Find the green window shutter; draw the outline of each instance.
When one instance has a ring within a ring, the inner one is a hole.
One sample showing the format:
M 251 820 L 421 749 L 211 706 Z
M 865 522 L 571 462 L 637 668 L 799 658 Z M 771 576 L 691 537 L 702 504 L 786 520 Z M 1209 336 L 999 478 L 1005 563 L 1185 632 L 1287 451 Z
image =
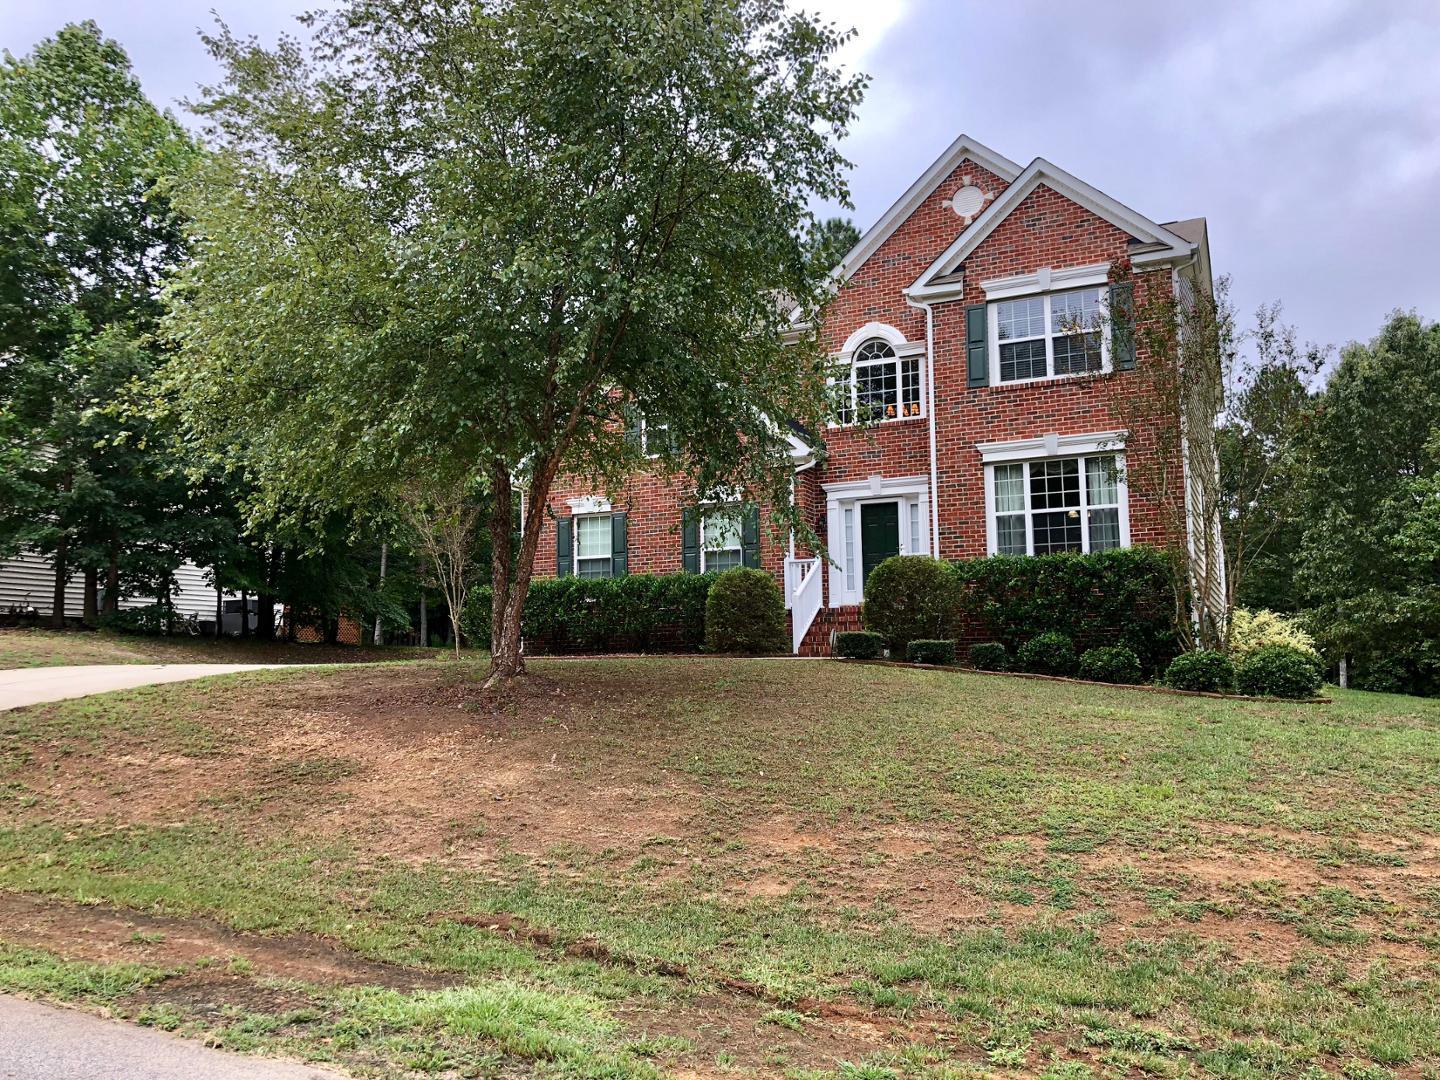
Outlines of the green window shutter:
M 557 532 L 556 537 L 556 551 L 557 555 L 556 570 L 557 577 L 564 577 L 571 576 L 573 572 L 573 555 L 572 551 L 573 533 L 573 519 L 569 516 L 561 516 L 556 519 Z
M 682 552 L 683 570 L 687 573 L 700 573 L 699 537 L 699 513 L 693 509 L 686 509 L 682 516 Z
M 625 577 L 628 573 L 628 522 L 626 513 L 616 512 L 611 515 L 612 546 L 611 557 L 611 577 Z
M 760 568 L 760 544 L 759 507 L 754 504 L 748 504 L 743 508 L 742 527 L 742 563 L 744 567 Z
M 1129 370 L 1135 367 L 1136 359 L 1133 282 L 1123 282 L 1110 285 L 1110 302 L 1112 367 L 1116 370 Z
M 983 304 L 969 305 L 965 310 L 967 374 L 967 386 L 972 387 L 980 387 L 988 385 L 989 377 L 988 334 L 987 305 Z
M 622 409 L 622 420 L 624 427 L 624 436 L 627 446 L 636 453 L 641 451 L 642 435 L 641 418 L 639 410 L 632 403 L 626 403 Z

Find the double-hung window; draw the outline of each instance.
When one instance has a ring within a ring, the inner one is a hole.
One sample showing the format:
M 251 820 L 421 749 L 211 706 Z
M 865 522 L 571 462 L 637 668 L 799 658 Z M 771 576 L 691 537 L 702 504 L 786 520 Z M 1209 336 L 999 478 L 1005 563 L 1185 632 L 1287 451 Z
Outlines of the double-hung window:
M 1041 555 L 1062 552 L 1096 552 L 1122 546 L 1122 515 L 1125 492 L 1121 471 L 1123 467 L 1116 454 L 1098 454 L 1081 457 L 1006 463 L 991 466 L 991 496 L 993 520 L 994 549 L 997 554 Z
M 866 423 L 922 416 L 920 377 L 920 356 L 899 357 L 891 344 L 880 338 L 870 338 L 856 348 L 848 368 L 843 368 L 831 382 L 837 421 L 846 425 L 859 420 Z
M 732 505 L 707 512 L 700 520 L 700 544 L 701 572 L 711 572 L 728 570 L 743 566 L 743 551 L 741 509 L 738 505 Z
M 1051 293 L 995 302 L 991 306 L 999 383 L 1028 381 L 1104 370 L 1107 359 L 1102 318 L 1104 286 Z
M 608 514 L 594 514 L 574 517 L 575 559 L 575 576 L 582 578 L 607 578 L 612 576 L 613 556 L 613 533 L 612 516 Z

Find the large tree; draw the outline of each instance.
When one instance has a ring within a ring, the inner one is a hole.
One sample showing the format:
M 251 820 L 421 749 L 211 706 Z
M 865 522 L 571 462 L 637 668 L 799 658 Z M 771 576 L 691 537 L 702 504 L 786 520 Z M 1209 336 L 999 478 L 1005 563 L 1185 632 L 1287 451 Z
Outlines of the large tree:
M 825 412 L 824 361 L 813 339 L 827 269 L 806 256 L 811 202 L 847 198 L 836 141 L 853 118 L 863 80 L 841 76 L 831 60 L 846 35 L 770 0 L 345 0 L 333 14 L 305 18 L 310 39 L 267 50 L 222 31 L 207 39 L 226 76 L 198 105 L 219 147 L 179 196 L 197 223 L 198 257 L 176 289 L 170 330 L 185 352 L 168 387 L 195 443 L 244 460 L 264 503 L 312 512 L 398 488 L 414 460 L 442 455 L 467 466 L 489 498 L 495 637 L 491 679 L 521 672 L 520 616 L 556 475 L 571 470 L 612 486 L 638 459 L 622 428 L 630 409 L 673 432 L 667 463 L 690 474 L 698 496 L 738 486 L 783 508 L 789 476 L 785 420 L 818 423 Z M 520 491 L 526 495 L 518 547 L 510 525 Z
M 140 468 L 127 421 L 106 410 L 119 402 L 129 384 L 154 367 L 154 355 L 140 344 L 159 316 L 159 283 L 184 255 L 183 235 L 162 188 L 164 178 L 185 170 L 196 149 L 177 122 L 147 101 L 122 49 L 89 22 L 65 27 L 21 59 L 6 53 L 0 63 L 0 434 L 7 463 L 6 500 L 0 512 L 0 549 L 31 545 L 51 554 L 55 564 L 55 619 L 62 620 L 65 582 L 77 568 L 87 575 L 87 614 L 93 614 L 96 574 L 134 540 L 125 530 L 144 521 L 173 520 L 173 483 L 162 466 Z

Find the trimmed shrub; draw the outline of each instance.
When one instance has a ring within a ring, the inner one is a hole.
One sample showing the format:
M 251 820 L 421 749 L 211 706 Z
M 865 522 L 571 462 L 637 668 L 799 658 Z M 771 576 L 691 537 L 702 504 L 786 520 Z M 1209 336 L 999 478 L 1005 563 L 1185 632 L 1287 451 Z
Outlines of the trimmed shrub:
M 907 644 L 905 652 L 906 658 L 911 663 L 938 665 L 947 665 L 954 664 L 956 659 L 956 643 L 952 640 L 913 639 Z
M 1258 649 L 1241 659 L 1236 668 L 1236 686 L 1242 694 L 1287 698 L 1306 698 L 1315 696 L 1323 683 L 1323 674 L 1317 659 L 1302 650 L 1288 645 L 1270 645 Z
M 1033 557 L 996 556 L 958 561 L 951 565 L 962 583 L 959 618 L 966 638 L 1001 641 L 1014 655 L 1022 644 L 1051 629 L 1065 634 L 1082 650 L 1115 643 L 1126 646 L 1138 656 L 1145 674 L 1163 670 L 1179 649 L 1173 629 L 1174 597 L 1171 562 L 1163 551 L 1140 547 L 1088 554 L 1062 554 Z
M 1230 654 L 1238 661 L 1262 648 L 1273 645 L 1285 645 L 1319 659 L 1314 640 L 1295 620 L 1268 610 L 1251 611 L 1237 608 L 1232 613 L 1230 625 Z
M 997 642 L 984 642 L 971 645 L 968 651 L 970 665 L 979 670 L 1001 672 L 1009 669 L 1009 656 L 1004 644 Z
M 1036 636 L 1023 644 L 1018 651 L 1016 659 L 1018 669 L 1025 672 L 1058 676 L 1072 676 L 1076 673 L 1077 661 L 1074 645 L 1070 637 L 1060 631 L 1049 631 Z
M 1172 661 L 1164 673 L 1163 683 L 1172 689 L 1217 693 L 1228 693 L 1234 688 L 1235 676 L 1234 666 L 1227 655 L 1211 650 L 1199 650 L 1180 654 Z
M 942 560 L 920 556 L 894 556 L 883 561 L 872 570 L 865 584 L 865 597 L 860 616 L 865 629 L 884 635 L 894 657 L 904 654 L 908 643 L 916 639 L 937 640 L 947 639 L 952 633 L 960 601 L 961 583 L 950 566 Z
M 885 640 L 882 634 L 869 631 L 848 631 L 836 633 L 833 653 L 837 656 L 858 659 L 872 659 L 882 656 L 885 648 Z
M 717 575 L 682 574 L 638 575 L 607 579 L 554 578 L 533 580 L 528 591 L 522 627 L 528 653 L 659 651 L 698 651 L 704 642 L 707 597 Z M 484 586 L 471 590 L 462 619 L 462 631 L 473 647 L 490 648 L 492 588 Z
M 738 568 L 720 573 L 710 588 L 705 607 L 705 642 L 707 650 L 718 653 L 765 654 L 788 651 L 787 629 L 783 595 L 773 576 L 765 570 Z
M 1087 650 L 1079 659 L 1078 673 L 1080 678 L 1095 681 L 1120 684 L 1136 684 L 1143 681 L 1139 659 L 1132 650 L 1123 646 L 1103 646 Z

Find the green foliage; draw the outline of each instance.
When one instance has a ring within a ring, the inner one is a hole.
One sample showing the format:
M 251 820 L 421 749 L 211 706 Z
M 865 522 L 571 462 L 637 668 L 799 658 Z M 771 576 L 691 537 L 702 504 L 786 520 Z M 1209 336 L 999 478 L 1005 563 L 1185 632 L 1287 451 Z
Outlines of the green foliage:
M 1005 645 L 1000 642 L 982 642 L 971 645 L 968 651 L 970 665 L 978 670 L 1002 672 L 1009 668 L 1010 657 Z
M 1197 650 L 1181 654 L 1173 659 L 1164 673 L 1164 684 L 1174 689 L 1216 693 L 1225 693 L 1233 690 L 1235 681 L 1235 668 L 1229 657 L 1222 653 L 1211 650 Z
M 764 654 L 788 651 L 784 597 L 772 574 L 760 569 L 736 568 L 719 574 L 710 588 L 705 607 L 705 644 L 708 651 L 722 653 Z
M 1162 551 L 1139 547 L 1091 554 L 1062 554 L 1037 557 L 999 556 L 956 562 L 954 568 L 963 584 L 960 621 L 966 637 L 981 637 L 1001 642 L 1014 654 L 1024 642 L 1046 631 L 1057 630 L 1069 636 L 1080 649 L 1119 643 L 1135 651 L 1146 673 L 1162 669 L 1178 648 L 1172 624 L 1173 592 L 1170 561 Z
M 1313 639 L 1294 618 L 1289 618 L 1267 610 L 1253 611 L 1237 607 L 1232 613 L 1230 625 L 1230 653 L 1237 660 L 1261 648 L 1271 645 L 1286 645 L 1318 658 Z
M 865 585 L 865 598 L 861 614 L 864 627 L 885 637 L 893 655 L 902 655 L 911 640 L 919 638 L 938 640 L 947 638 L 953 630 L 960 601 L 960 581 L 948 564 L 938 559 L 919 556 L 894 556 L 883 561 L 871 571 Z
M 1139 659 L 1132 650 L 1122 646 L 1102 646 L 1086 650 L 1079 659 L 1078 674 L 1082 679 L 1121 684 L 1135 684 L 1143 681 Z
M 850 218 L 833 217 L 815 223 L 807 237 L 807 253 L 812 262 L 828 272 L 837 266 L 841 261 L 860 240 L 861 232 Z
M 100 628 L 123 633 L 153 635 L 168 633 L 172 627 L 173 613 L 159 603 L 137 607 L 125 607 L 103 615 L 99 622 Z
M 885 639 L 883 635 L 872 631 L 846 631 L 835 634 L 834 655 L 841 657 L 857 659 L 874 659 L 884 655 L 885 647 Z
M 1016 655 L 1016 667 L 1023 672 L 1060 676 L 1073 676 L 1077 669 L 1077 659 L 1073 640 L 1061 631 L 1047 631 L 1023 643 Z
M 701 499 L 734 487 L 783 509 L 792 473 L 785 417 L 818 429 L 827 416 L 826 357 L 813 334 L 786 342 L 794 324 L 818 325 L 830 278 L 805 250 L 812 205 L 845 199 L 847 164 L 834 145 L 852 121 L 864 84 L 833 61 L 845 37 L 828 23 L 765 0 L 719 5 L 526 0 L 477 6 L 438 0 L 345 0 L 306 22 L 308 40 L 285 39 L 271 50 L 222 30 L 206 40 L 223 74 L 199 108 L 223 145 L 175 191 L 206 240 L 174 289 L 168 333 L 183 355 L 168 370 L 167 390 L 193 446 L 254 476 L 257 502 L 273 509 L 342 506 L 389 494 L 411 462 L 479 468 L 505 515 L 516 490 L 528 496 L 518 561 L 508 531 L 495 534 L 494 568 L 527 582 L 551 484 L 564 471 L 615 483 L 641 463 L 621 420 L 630 407 L 669 433 L 665 455 Z M 512 632 L 523 613 L 508 605 Z
M 1323 673 L 1318 662 L 1312 654 L 1288 645 L 1269 645 L 1260 648 L 1242 658 L 1236 666 L 1235 680 L 1237 689 L 1245 694 L 1286 698 L 1312 698 L 1319 690 L 1323 682 Z
M 905 651 L 906 659 L 913 663 L 937 665 L 947 665 L 954 664 L 956 660 L 956 643 L 952 640 L 937 640 L 913 639 L 907 643 Z
M 698 651 L 705 639 L 707 597 L 718 575 L 673 574 L 669 575 L 635 575 L 605 579 L 562 578 L 532 580 L 528 591 L 522 625 L 528 652 Z M 470 591 L 462 621 L 462 630 L 473 647 L 490 648 L 493 589 L 485 585 Z

